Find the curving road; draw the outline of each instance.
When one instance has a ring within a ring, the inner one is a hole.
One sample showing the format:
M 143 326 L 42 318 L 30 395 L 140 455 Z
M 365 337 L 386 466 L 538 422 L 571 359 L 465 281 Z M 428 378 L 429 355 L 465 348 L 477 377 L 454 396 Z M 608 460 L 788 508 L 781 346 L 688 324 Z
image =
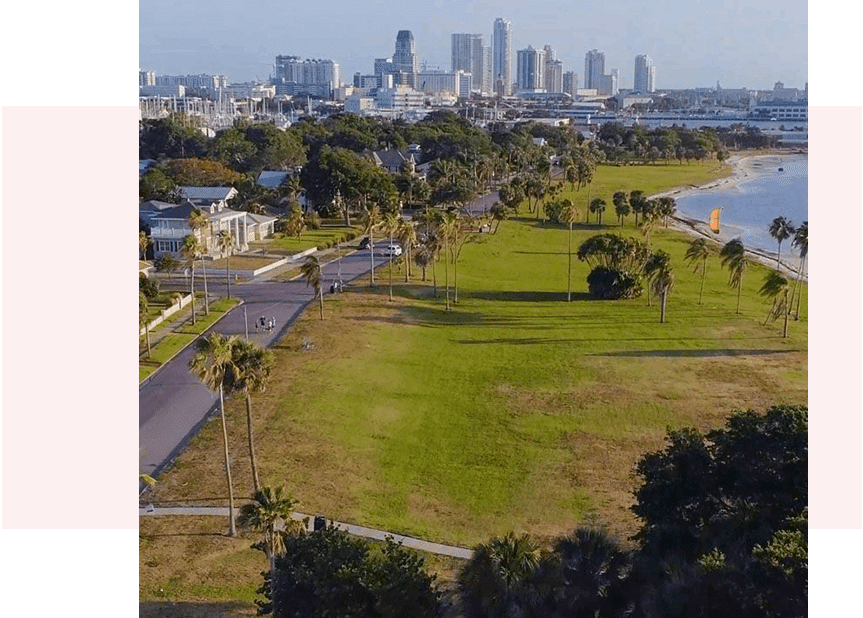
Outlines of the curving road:
M 217 396 L 211 392 L 189 371 L 188 364 L 194 354 L 194 347 L 190 345 L 139 387 L 139 446 L 141 455 L 140 472 L 156 477 L 183 449 L 204 423 L 209 414 L 217 406 Z M 284 334 L 309 302 L 313 300 L 313 291 L 302 279 L 288 282 L 264 281 L 231 285 L 231 294 L 244 300 L 244 304 L 234 309 L 208 331 L 245 337 L 247 315 L 250 340 L 269 347 Z M 369 250 L 361 250 L 343 257 L 340 265 L 342 280 L 346 283 L 368 273 L 370 269 Z M 322 266 L 325 294 L 338 272 L 338 264 L 334 261 Z M 275 318 L 276 328 L 269 332 L 256 332 L 253 321 L 263 316 L 267 319 Z M 224 295 L 225 284 L 211 280 L 207 283 L 212 295 Z M 375 254 L 375 266 L 386 263 L 379 247 Z

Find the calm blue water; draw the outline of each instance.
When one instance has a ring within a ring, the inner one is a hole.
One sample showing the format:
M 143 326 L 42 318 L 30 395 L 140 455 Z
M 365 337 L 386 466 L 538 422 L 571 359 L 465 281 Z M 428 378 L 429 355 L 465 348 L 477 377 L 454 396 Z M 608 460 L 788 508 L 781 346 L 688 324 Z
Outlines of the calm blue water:
M 792 221 L 795 227 L 808 219 L 808 160 L 806 156 L 785 156 L 770 159 L 778 164 L 767 163 L 760 169 L 753 170 L 750 176 L 737 185 L 701 191 L 676 199 L 678 212 L 695 219 L 706 222 L 711 211 L 717 207 L 722 207 L 720 237 L 723 242 L 739 237 L 746 247 L 755 247 L 775 253 L 778 243 L 769 235 L 768 228 L 774 218 L 781 216 Z M 792 253 L 790 238 L 782 243 L 782 256 Z M 780 165 L 784 171 L 778 172 Z

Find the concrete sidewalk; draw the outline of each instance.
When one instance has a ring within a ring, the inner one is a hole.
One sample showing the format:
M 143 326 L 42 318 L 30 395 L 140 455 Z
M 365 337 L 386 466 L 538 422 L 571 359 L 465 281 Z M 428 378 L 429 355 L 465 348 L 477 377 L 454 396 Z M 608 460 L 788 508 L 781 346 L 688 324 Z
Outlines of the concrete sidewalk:
M 473 555 L 473 551 L 469 549 L 436 543 L 379 530 L 331 520 L 327 520 L 328 525 L 334 526 L 356 536 L 382 541 L 389 537 L 407 547 L 431 553 L 465 559 L 470 559 Z M 147 506 L 139 509 L 139 516 L 217 516 L 228 517 L 229 511 L 228 507 L 159 507 Z M 308 519 L 309 531 L 314 517 L 303 513 L 295 512 L 291 515 L 294 520 Z M 235 508 L 235 514 L 239 512 L 239 508 Z

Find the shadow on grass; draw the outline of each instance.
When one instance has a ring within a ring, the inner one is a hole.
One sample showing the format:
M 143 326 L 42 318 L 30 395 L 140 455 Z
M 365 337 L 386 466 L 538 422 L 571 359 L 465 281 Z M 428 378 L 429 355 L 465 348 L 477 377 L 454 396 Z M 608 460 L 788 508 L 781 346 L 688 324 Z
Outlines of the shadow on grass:
M 202 602 L 180 601 L 176 602 L 162 601 L 140 601 L 139 606 L 139 618 L 235 618 L 239 616 L 256 616 L 256 609 L 254 605 L 238 602 Z
M 567 302 L 567 292 L 561 292 L 513 291 L 478 291 L 472 290 L 461 294 L 462 298 L 484 300 L 498 302 L 534 302 L 538 303 L 553 302 Z M 586 301 L 591 300 L 589 293 L 583 292 L 572 292 L 572 302 Z
M 722 357 L 732 357 L 783 354 L 800 351 L 798 350 L 743 349 L 742 349 L 716 349 L 712 350 L 659 350 L 625 351 L 588 354 L 586 356 L 627 357 L 640 358 L 644 357 L 653 358 L 681 358 Z

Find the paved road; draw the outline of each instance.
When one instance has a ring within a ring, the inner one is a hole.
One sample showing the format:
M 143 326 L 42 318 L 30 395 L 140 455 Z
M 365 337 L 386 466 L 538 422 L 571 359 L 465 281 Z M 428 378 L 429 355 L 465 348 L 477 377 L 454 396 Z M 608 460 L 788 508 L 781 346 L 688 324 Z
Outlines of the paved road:
M 141 453 L 140 472 L 155 476 L 182 451 L 189 439 L 195 435 L 217 403 L 217 396 L 210 392 L 187 368 L 195 347 L 190 346 L 164 366 L 139 388 L 139 445 Z M 215 325 L 211 330 L 227 335 L 246 335 L 245 316 L 248 320 L 250 339 L 265 346 L 270 346 L 281 337 L 304 308 L 313 298 L 313 291 L 301 279 L 289 282 L 267 281 L 231 285 L 231 294 L 243 299 L 244 304 L 236 308 Z M 341 261 L 342 278 L 346 283 L 367 273 L 370 268 L 369 250 L 362 250 L 344 257 Z M 275 318 L 276 328 L 268 333 L 255 333 L 254 320 L 261 317 Z M 322 268 L 326 292 L 338 269 L 337 262 L 331 262 Z M 209 280 L 208 286 L 212 294 L 224 294 L 225 284 Z M 375 252 L 375 265 L 386 263 L 379 249 Z
M 390 536 L 396 542 L 401 542 L 404 546 L 432 553 L 466 559 L 470 559 L 473 555 L 473 551 L 465 548 L 445 545 L 374 529 L 331 520 L 327 520 L 328 524 L 344 530 L 350 534 L 383 541 Z M 229 509 L 224 507 L 144 507 L 139 509 L 139 515 L 146 516 L 216 516 L 228 517 Z M 292 519 L 301 520 L 308 518 L 310 527 L 314 517 L 305 513 L 293 512 Z

